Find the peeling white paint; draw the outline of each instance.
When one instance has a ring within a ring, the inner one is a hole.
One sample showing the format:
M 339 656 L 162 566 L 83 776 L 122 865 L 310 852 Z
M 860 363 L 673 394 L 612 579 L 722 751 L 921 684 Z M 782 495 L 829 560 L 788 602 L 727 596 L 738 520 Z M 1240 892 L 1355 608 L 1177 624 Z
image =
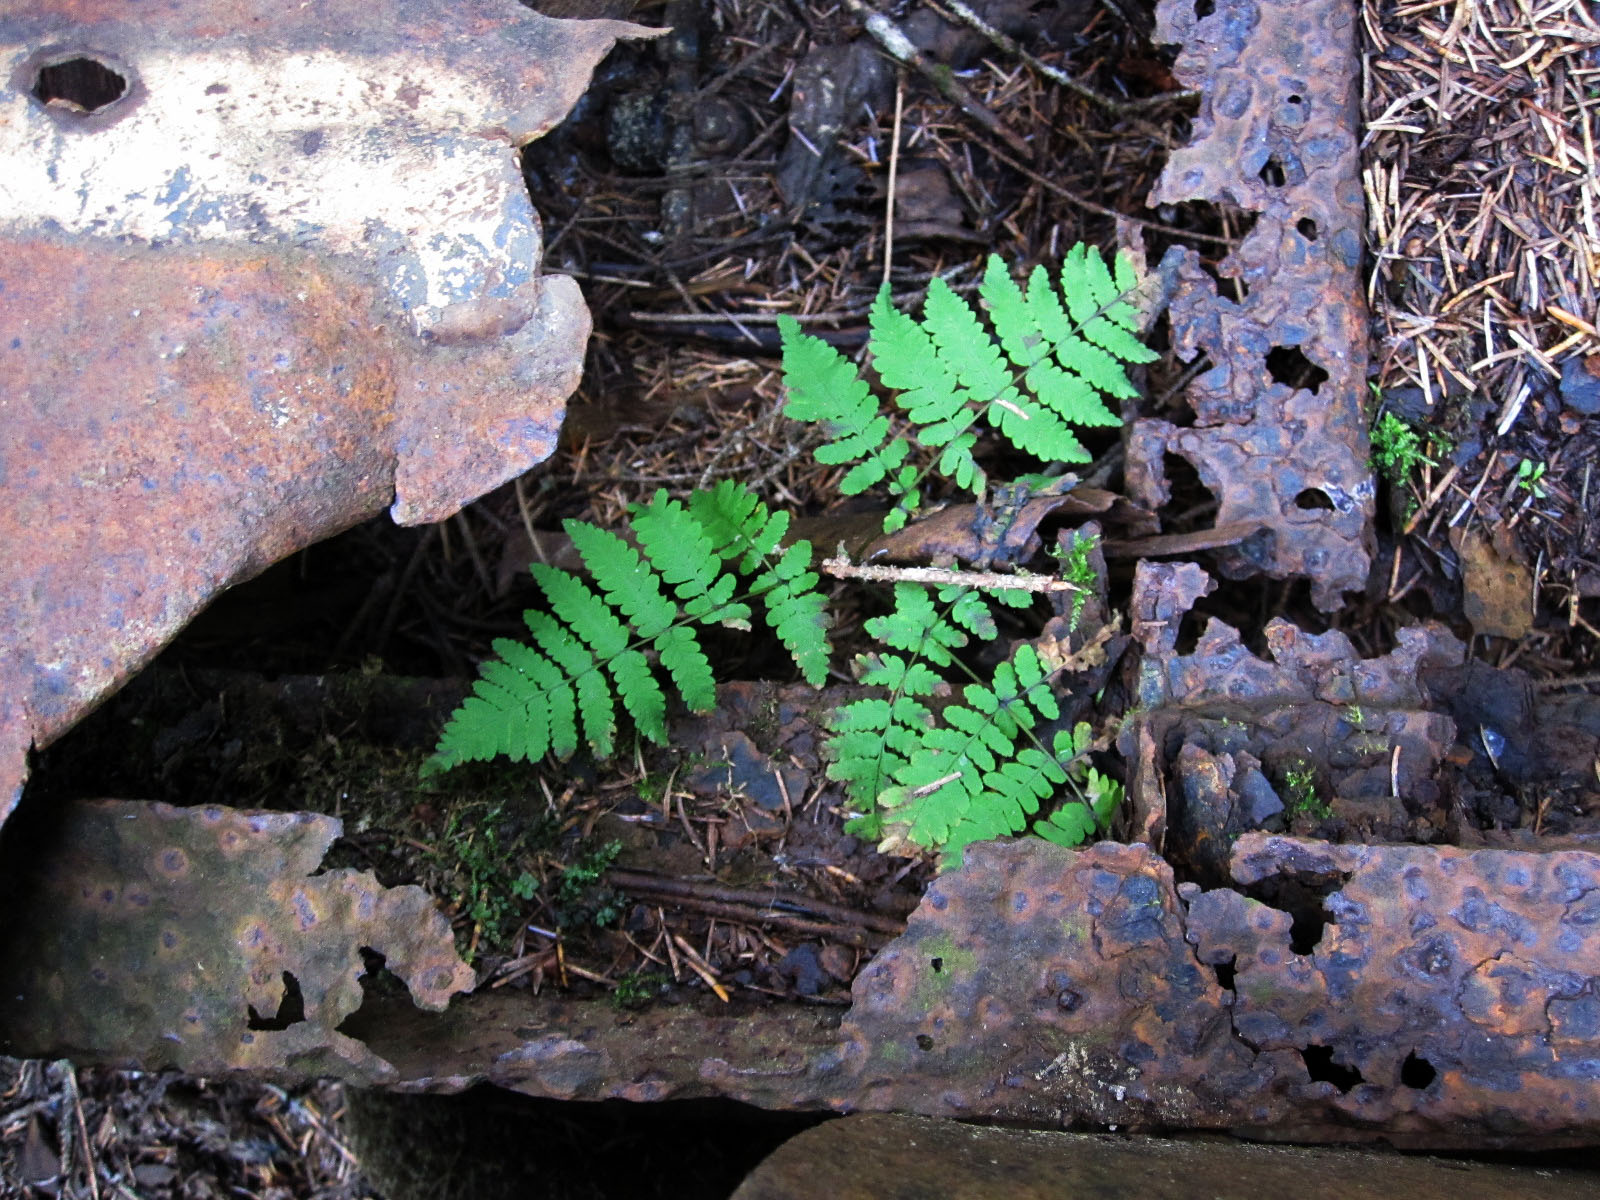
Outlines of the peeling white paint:
M 293 245 L 376 260 L 390 289 L 421 331 L 435 324 L 444 308 L 464 300 L 509 300 L 536 275 L 540 247 L 537 222 L 507 133 L 483 127 L 496 102 L 485 86 L 440 69 L 419 77 L 415 57 L 360 57 L 329 51 L 286 53 L 268 60 L 237 49 L 140 50 L 108 45 L 83 51 L 130 77 L 128 94 L 88 117 L 58 102 L 48 107 L 28 91 L 8 86 L 0 89 L 0 223 L 14 232 L 55 227 L 70 235 L 149 244 L 228 242 Z M 28 81 L 25 58 L 37 48 L 11 45 L 0 59 L 0 79 Z

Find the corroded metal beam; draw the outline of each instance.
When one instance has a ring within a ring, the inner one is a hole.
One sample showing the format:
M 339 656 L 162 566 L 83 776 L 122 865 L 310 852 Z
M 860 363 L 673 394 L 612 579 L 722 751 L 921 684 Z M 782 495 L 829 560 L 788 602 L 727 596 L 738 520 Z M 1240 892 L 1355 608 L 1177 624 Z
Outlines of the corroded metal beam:
M 1330 612 L 1341 604 L 1341 592 L 1363 588 L 1373 548 L 1374 487 L 1370 470 L 1365 415 L 1368 316 L 1362 299 L 1363 207 L 1358 151 L 1359 56 L 1355 5 L 1349 0 L 1310 0 L 1294 4 L 1244 0 L 1215 0 L 1203 18 L 1193 0 L 1161 0 L 1155 39 L 1183 44 L 1173 73 L 1203 94 L 1191 144 L 1175 151 L 1150 196 L 1151 206 L 1199 200 L 1243 209 L 1249 232 L 1210 275 L 1195 252 L 1173 248 L 1161 264 L 1173 294 L 1170 309 L 1174 345 L 1187 361 L 1204 354 L 1211 366 L 1189 388 L 1192 428 L 1157 420 L 1136 421 L 1128 447 L 1127 476 L 1131 498 L 1156 509 L 1170 496 L 1163 455 L 1186 458 L 1218 501 L 1217 526 L 1257 522 L 1262 531 L 1218 557 L 1226 575 L 1308 576 L 1317 606 Z

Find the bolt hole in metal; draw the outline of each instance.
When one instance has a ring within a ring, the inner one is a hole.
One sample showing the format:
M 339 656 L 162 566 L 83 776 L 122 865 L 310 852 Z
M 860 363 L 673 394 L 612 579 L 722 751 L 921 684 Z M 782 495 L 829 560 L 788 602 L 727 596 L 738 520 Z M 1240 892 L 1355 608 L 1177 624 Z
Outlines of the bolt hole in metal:
M 56 104 L 86 114 L 98 111 L 120 100 L 128 92 L 128 81 L 125 76 L 95 58 L 83 54 L 41 67 L 31 93 L 45 105 Z
M 1298 508 L 1305 510 L 1314 510 L 1335 511 L 1335 505 L 1327 493 L 1318 488 L 1306 488 L 1296 496 L 1295 503 Z

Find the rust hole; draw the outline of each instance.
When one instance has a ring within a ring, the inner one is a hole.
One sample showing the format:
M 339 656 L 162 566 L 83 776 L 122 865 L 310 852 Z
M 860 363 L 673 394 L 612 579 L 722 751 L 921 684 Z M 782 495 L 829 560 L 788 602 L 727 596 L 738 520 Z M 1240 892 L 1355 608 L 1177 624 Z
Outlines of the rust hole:
M 1197 20 L 1202 19 L 1212 14 L 1215 10 L 1215 5 L 1214 0 L 1195 0 L 1194 7 L 1195 16 Z
M 262 1017 L 253 1006 L 248 1006 L 247 1029 L 259 1031 L 281 1031 L 305 1020 L 304 1001 L 301 987 L 293 973 L 285 970 L 282 974 L 284 989 L 276 1014 Z
M 1321 386 L 1329 377 L 1329 373 L 1311 360 L 1296 346 L 1274 346 L 1265 359 L 1268 372 L 1273 380 L 1296 389 L 1303 389 L 1317 395 Z
M 1283 163 L 1275 156 L 1271 156 L 1259 171 L 1259 177 L 1270 187 L 1279 188 L 1285 186 L 1287 178 Z
M 100 110 L 122 98 L 128 91 L 128 82 L 124 76 L 98 60 L 83 55 L 41 67 L 31 93 L 41 102 L 47 104 L 58 102 L 85 114 Z
M 1296 224 L 1296 229 L 1307 241 L 1316 241 L 1319 231 L 1316 222 L 1310 218 L 1300 218 Z
M 1234 991 L 1236 984 L 1236 957 L 1230 957 L 1227 961 L 1213 964 L 1213 970 L 1219 987 L 1228 991 Z
M 1204 483 L 1191 461 L 1182 455 L 1169 450 L 1163 453 L 1162 469 L 1168 491 L 1168 500 L 1157 510 L 1164 532 L 1185 533 L 1205 527 L 1212 523 L 1218 504 L 1214 494 Z
M 1174 648 L 1174 654 L 1179 657 L 1187 657 L 1197 653 L 1199 641 L 1209 617 L 1204 613 L 1192 608 L 1182 616 Z
M 1291 927 L 1290 946 L 1291 952 L 1303 956 L 1311 956 L 1321 941 L 1327 924 L 1327 913 L 1318 902 L 1314 907 L 1309 905 L 1297 905 L 1292 911 L 1293 921 Z
M 943 961 L 942 957 L 935 957 L 930 960 L 930 966 L 935 973 L 941 972 L 943 968 Z
M 1284 874 L 1270 876 L 1243 890 L 1252 898 L 1291 915 L 1290 951 L 1303 957 L 1312 954 L 1322 939 L 1325 929 L 1333 920 L 1324 903 L 1327 897 L 1347 883 L 1350 877 L 1348 872 L 1291 871 Z M 1277 782 L 1286 787 L 1283 764 L 1273 764 L 1271 770 Z
M 915 1039 L 919 1049 L 925 1052 L 933 1049 L 934 1043 L 932 1037 L 926 1034 L 918 1034 Z
M 1335 506 L 1328 494 L 1319 488 L 1311 487 L 1302 490 L 1295 498 L 1295 505 L 1299 508 L 1305 510 L 1320 510 L 1333 511 Z
M 1400 1083 L 1407 1087 L 1420 1090 L 1429 1087 L 1437 1076 L 1437 1071 L 1429 1061 L 1412 1051 L 1403 1062 L 1400 1071 Z
M 1342 1094 L 1347 1093 L 1356 1085 L 1364 1081 L 1359 1070 L 1334 1062 L 1332 1047 L 1313 1044 L 1302 1049 L 1301 1055 L 1311 1080 L 1332 1083 Z

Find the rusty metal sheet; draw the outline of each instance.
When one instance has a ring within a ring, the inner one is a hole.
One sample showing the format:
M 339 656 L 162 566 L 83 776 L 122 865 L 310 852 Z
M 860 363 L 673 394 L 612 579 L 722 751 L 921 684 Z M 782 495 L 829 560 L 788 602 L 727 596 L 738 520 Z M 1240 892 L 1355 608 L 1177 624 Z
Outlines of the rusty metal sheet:
M 1234 984 L 1233 1028 L 1264 1060 L 1279 1054 L 1306 1056 L 1316 1047 L 1321 1107 L 1402 1144 L 1430 1141 L 1453 1129 L 1466 1145 L 1475 1130 L 1487 1146 L 1515 1146 L 1519 1130 L 1544 1142 L 1600 1140 L 1600 856 L 1583 852 L 1530 853 L 1438 847 L 1339 845 L 1252 834 L 1240 838 L 1233 855 L 1234 882 L 1254 892 L 1282 880 L 1321 889 L 1298 913 L 1271 912 L 1231 891 L 1190 895 L 1189 934 L 1203 962 L 1232 964 Z M 1293 942 L 1315 935 L 1315 948 L 1296 954 Z
M 572 280 L 541 275 L 539 229 L 514 148 L 550 128 L 572 105 L 614 39 L 649 32 L 627 23 L 550 21 L 509 0 L 322 0 L 286 6 L 258 0 L 185 0 L 152 8 L 0 0 L 0 517 L 0 821 L 17 802 L 29 744 L 46 745 L 147 660 L 213 595 L 295 550 L 388 507 L 401 523 L 433 522 L 548 455 L 580 368 L 589 319 Z
M 337 1074 L 377 1082 L 395 1075 L 389 1064 L 337 1028 L 362 1004 L 363 946 L 384 956 L 386 968 L 406 984 L 416 1004 L 435 1011 L 475 984 L 473 971 L 458 957 L 448 922 L 421 887 L 383 888 L 370 872 L 316 870 L 343 823 L 328 816 L 101 801 L 74 803 L 56 814 L 55 852 L 39 871 L 12 880 L 0 953 L 8 980 L 0 998 L 0 1031 L 10 1044 L 52 1045 L 82 1061 L 118 1061 L 148 1069 L 172 1066 L 200 1073 L 237 1069 Z
M 1203 354 L 1211 364 L 1187 392 L 1196 419 L 1189 429 L 1153 419 L 1136 422 L 1128 445 L 1127 476 L 1131 498 L 1154 509 L 1170 496 L 1163 458 L 1169 452 L 1189 461 L 1218 502 L 1216 526 L 1258 521 L 1265 531 L 1217 554 L 1225 575 L 1308 576 L 1316 605 L 1328 612 L 1340 606 L 1342 592 L 1364 586 L 1374 543 L 1371 526 L 1375 496 L 1363 413 L 1368 326 L 1361 288 L 1363 209 L 1357 149 L 1359 60 L 1354 6 L 1347 0 L 1272 5 L 1254 0 L 1217 0 L 1203 9 L 1189 0 L 1160 0 L 1156 41 L 1183 44 L 1173 74 L 1202 94 L 1191 145 L 1175 150 L 1148 200 L 1152 206 L 1198 200 L 1234 205 L 1257 215 L 1248 233 L 1215 271 L 1247 292 L 1241 301 L 1222 294 L 1194 251 L 1172 249 L 1160 265 L 1171 292 L 1173 345 L 1187 362 Z
M 1019 845 L 975 845 L 969 866 L 936 881 L 903 938 L 876 958 L 857 983 L 842 1059 L 861 1108 L 1055 1122 L 1223 1127 L 1282 1137 L 1351 1137 L 1374 1131 L 1405 1145 L 1524 1146 L 1600 1140 L 1600 943 L 1592 934 L 1600 909 L 1600 856 L 1341 845 L 1246 834 L 1232 854 L 1234 883 L 1255 894 L 1274 881 L 1321 887 L 1307 906 L 1273 907 L 1233 889 L 1173 888 L 1170 870 L 1144 848 L 1101 845 L 1077 854 Z

